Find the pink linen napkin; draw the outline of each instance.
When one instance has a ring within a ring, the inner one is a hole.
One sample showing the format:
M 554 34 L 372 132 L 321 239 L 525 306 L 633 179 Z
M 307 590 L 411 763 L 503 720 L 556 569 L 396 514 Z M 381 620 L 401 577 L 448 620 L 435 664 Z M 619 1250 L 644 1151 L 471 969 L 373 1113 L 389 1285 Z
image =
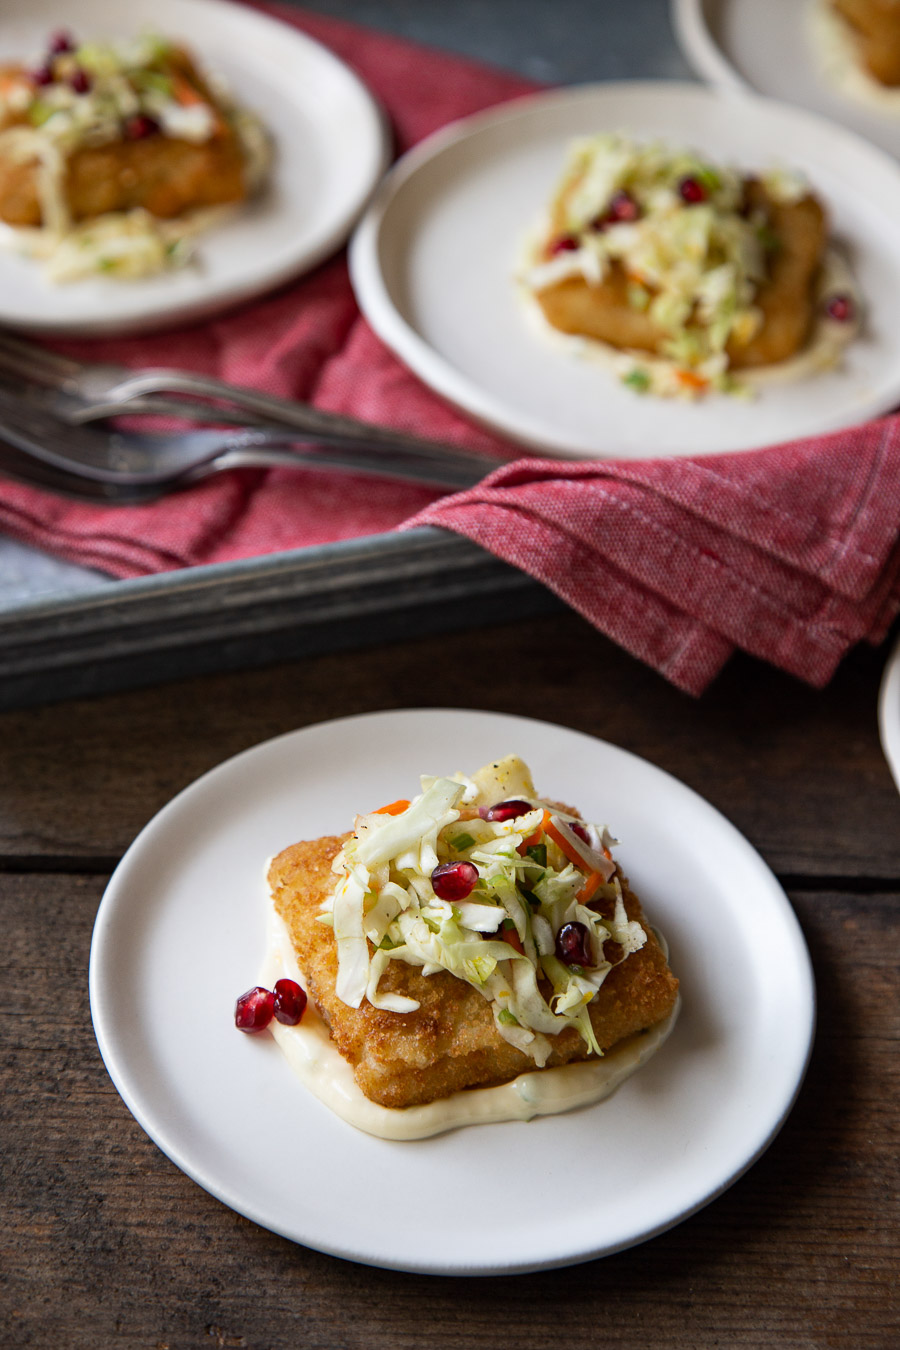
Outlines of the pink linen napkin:
M 460 532 L 536 577 L 603 632 L 686 691 L 699 695 L 735 648 L 750 652 L 818 687 L 826 683 L 849 648 L 863 639 L 880 642 L 900 607 L 900 415 L 857 428 L 749 453 L 652 461 L 563 464 L 530 458 L 498 469 L 476 487 L 430 505 L 405 527 L 432 524 Z
M 92 507 L 0 479 L 0 530 L 62 557 L 125 578 L 430 524 L 459 532 L 537 578 L 602 631 L 685 691 L 698 695 L 737 647 L 816 685 L 825 684 L 848 649 L 861 640 L 880 641 L 900 606 L 900 416 L 824 437 L 742 454 L 655 461 L 564 462 L 526 457 L 461 417 L 421 385 L 378 341 L 358 313 L 342 255 L 287 288 L 201 326 L 157 336 L 64 346 L 76 355 L 139 364 L 177 365 L 435 438 L 496 452 L 502 466 L 476 488 L 444 498 L 429 489 L 343 475 L 247 471 L 208 480 L 187 492 L 140 508 Z M 532 89 L 517 77 L 326 18 L 268 6 L 267 10 L 328 45 L 361 74 L 391 116 L 400 152 L 446 122 Z

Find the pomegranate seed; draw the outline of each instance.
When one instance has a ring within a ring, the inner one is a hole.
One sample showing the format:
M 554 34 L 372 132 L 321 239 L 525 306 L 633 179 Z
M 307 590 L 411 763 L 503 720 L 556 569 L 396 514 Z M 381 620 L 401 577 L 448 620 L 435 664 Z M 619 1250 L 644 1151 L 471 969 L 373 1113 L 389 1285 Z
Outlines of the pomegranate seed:
M 431 879 L 433 889 L 436 896 L 441 899 L 451 901 L 462 901 L 470 895 L 478 879 L 478 871 L 475 865 L 467 861 L 458 861 L 441 864 L 432 872 Z
M 679 181 L 678 190 L 683 201 L 688 204 L 697 204 L 706 201 L 708 197 L 708 192 L 704 185 L 696 178 L 692 176 L 686 176 Z
M 588 846 L 590 847 L 590 838 L 586 827 L 581 823 L 577 821 L 567 821 L 566 823 L 571 831 Z
M 137 114 L 126 121 L 124 128 L 125 138 L 131 140 L 140 140 L 155 134 L 160 130 L 159 123 L 149 115 Z
M 562 925 L 556 936 L 556 955 L 566 965 L 590 966 L 592 962 L 592 955 L 590 935 L 586 926 L 579 922 L 573 922 Z
M 51 36 L 48 46 L 48 50 L 51 55 L 59 55 L 71 52 L 75 50 L 75 43 L 72 35 L 65 30 L 58 30 Z
M 286 1025 L 295 1025 L 299 1023 L 305 1010 L 307 1002 L 307 994 L 296 981 L 283 977 L 274 984 L 274 1003 L 273 1010 L 275 1019 Z
M 633 222 L 639 218 L 641 214 L 640 206 L 631 193 L 623 188 L 614 194 L 609 203 L 607 210 L 600 219 L 598 223 L 601 227 L 608 224 Z
M 238 998 L 235 1005 L 235 1024 L 238 1029 L 250 1033 L 260 1031 L 266 1028 L 272 1019 L 275 999 L 273 992 L 257 985 Z
M 77 94 L 86 94 L 91 89 L 91 80 L 87 73 L 81 68 L 76 68 L 69 77 L 68 82 L 73 91 Z
M 54 73 L 49 63 L 37 68 L 31 72 L 31 80 L 37 86 L 42 87 L 54 83 Z
M 842 323 L 852 320 L 855 315 L 855 306 L 851 297 L 844 294 L 840 294 L 830 297 L 826 307 L 826 312 L 829 318 Z
M 565 235 L 557 238 L 550 243 L 549 248 L 549 252 L 551 256 L 556 256 L 564 252 L 577 250 L 579 247 L 579 242 L 576 237 L 569 235 Z
M 486 808 L 481 808 L 479 812 L 483 819 L 494 822 L 502 822 L 515 818 L 533 810 L 532 804 L 521 799 L 511 799 Z

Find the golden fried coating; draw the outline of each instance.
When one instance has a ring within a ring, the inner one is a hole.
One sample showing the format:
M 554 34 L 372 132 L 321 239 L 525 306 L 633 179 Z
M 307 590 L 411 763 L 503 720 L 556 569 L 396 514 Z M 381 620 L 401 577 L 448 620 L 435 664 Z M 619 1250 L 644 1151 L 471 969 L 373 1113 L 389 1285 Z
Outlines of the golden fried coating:
M 755 336 L 742 346 L 732 339 L 728 346 L 729 365 L 733 370 L 781 362 L 800 351 L 809 337 L 815 312 L 814 289 L 826 242 L 826 223 L 823 208 L 813 196 L 806 196 L 796 203 L 780 204 L 768 197 L 761 183 L 750 180 L 746 185 L 748 206 L 765 209 L 777 244 L 770 257 L 768 276 L 759 289 L 754 302 L 764 318 Z M 628 303 L 629 280 L 619 262 L 613 262 L 601 283 L 593 285 L 580 276 L 570 276 L 541 289 L 535 295 L 549 324 L 564 333 L 596 339 L 616 347 L 660 355 L 669 335 L 653 324 L 647 312 L 635 309 Z
M 834 10 L 852 27 L 858 46 L 860 59 L 867 70 L 879 83 L 890 87 L 900 85 L 900 5 L 897 0 L 833 0 Z
M 402 1014 L 377 1009 L 364 1001 L 359 1009 L 349 1007 L 336 997 L 337 951 L 332 930 L 315 920 L 336 879 L 329 869 L 346 836 L 297 843 L 280 853 L 270 865 L 269 881 L 277 911 L 286 923 L 311 996 L 329 1028 L 336 1047 L 353 1068 L 357 1084 L 368 1098 L 386 1107 L 398 1108 L 427 1103 L 465 1088 L 500 1084 L 536 1067 L 531 1059 L 505 1041 L 494 1026 L 490 1005 L 477 990 L 445 971 L 424 977 L 419 970 L 400 961 L 390 962 L 379 987 L 420 1000 L 418 1011 Z M 626 1037 L 658 1023 L 673 1010 L 679 986 L 650 930 L 646 945 L 612 970 L 589 1009 L 599 1046 L 607 1050 Z M 581 1036 L 570 1027 L 558 1036 L 547 1067 L 587 1058 L 589 1053 Z M 623 879 L 628 916 L 644 923 L 641 906 Z
M 246 196 L 242 155 L 234 134 L 228 131 L 212 141 L 200 144 L 159 136 L 131 142 L 117 142 L 104 146 L 79 149 L 68 160 L 65 181 L 65 195 L 73 220 L 80 221 L 110 212 L 142 207 L 158 218 L 169 219 L 194 209 L 240 201 Z M 0 218 L 14 226 L 38 226 L 42 223 L 34 163 L 14 163 L 0 157 Z
M 66 158 L 64 194 L 73 221 L 81 221 L 111 212 L 142 208 L 158 218 L 171 219 L 191 210 L 241 201 L 247 196 L 243 151 L 236 133 L 226 119 L 221 118 L 212 138 L 202 144 L 158 134 L 135 140 L 122 139 L 99 146 L 81 146 Z M 0 219 L 14 227 L 39 227 L 42 223 L 37 160 L 20 160 L 0 154 Z M 168 56 L 168 64 L 189 87 L 215 108 L 215 100 L 186 53 L 174 51 Z M 0 89 L 14 81 L 21 67 L 0 67 Z M 7 115 L 0 129 L 24 122 L 26 118 Z

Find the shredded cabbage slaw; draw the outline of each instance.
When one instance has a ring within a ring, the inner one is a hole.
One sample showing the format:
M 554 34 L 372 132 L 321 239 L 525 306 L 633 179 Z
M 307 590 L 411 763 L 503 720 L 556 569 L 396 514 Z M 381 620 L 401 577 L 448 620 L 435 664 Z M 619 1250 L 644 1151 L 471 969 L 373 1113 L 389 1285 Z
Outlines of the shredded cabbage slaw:
M 364 999 L 375 1007 L 402 1014 L 419 1008 L 416 999 L 378 989 L 390 961 L 404 961 L 427 976 L 443 970 L 468 983 L 490 1003 L 498 1034 L 543 1067 L 552 1051 L 550 1038 L 571 1026 L 577 1029 L 592 1052 L 600 1054 L 587 1009 L 612 968 L 644 945 L 648 936 L 641 925 L 627 916 L 621 884 L 609 848 L 616 843 L 606 827 L 579 823 L 589 842 L 569 828 L 577 817 L 538 798 L 527 766 L 516 756 L 506 756 L 469 777 L 421 778 L 421 793 L 394 813 L 376 812 L 357 817 L 352 837 L 347 840 L 332 865 L 339 880 L 318 918 L 333 927 L 338 951 L 337 995 L 350 1006 L 359 1007 Z M 430 877 L 440 863 L 468 861 L 477 869 L 477 882 L 467 900 L 447 901 L 436 896 Z M 586 926 L 592 960 L 585 966 L 564 963 L 556 954 L 556 938 L 562 926 L 575 922 Z M 529 809 L 505 821 L 485 819 L 478 810 L 510 799 L 526 802 Z M 590 905 L 605 900 L 606 918 Z

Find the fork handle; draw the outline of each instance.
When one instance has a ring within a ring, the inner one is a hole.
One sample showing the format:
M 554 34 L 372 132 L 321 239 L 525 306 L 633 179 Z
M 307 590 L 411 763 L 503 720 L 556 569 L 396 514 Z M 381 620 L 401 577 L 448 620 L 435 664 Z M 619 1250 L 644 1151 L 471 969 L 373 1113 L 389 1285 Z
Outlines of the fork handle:
M 112 393 L 116 397 L 127 401 L 136 396 L 170 392 L 187 394 L 227 401 L 270 422 L 304 433 L 306 437 L 320 442 L 367 447 L 378 446 L 392 450 L 405 449 L 444 461 L 449 452 L 462 462 L 486 472 L 498 463 L 497 458 L 457 446 L 453 446 L 373 424 L 227 383 L 211 377 L 166 370 L 148 370 L 123 380 Z

